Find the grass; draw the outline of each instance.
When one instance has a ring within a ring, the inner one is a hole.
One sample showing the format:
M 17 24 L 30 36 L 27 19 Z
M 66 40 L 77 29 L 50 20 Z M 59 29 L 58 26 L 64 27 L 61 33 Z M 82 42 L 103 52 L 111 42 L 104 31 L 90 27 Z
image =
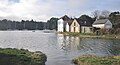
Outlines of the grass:
M 95 34 L 93 33 L 85 33 L 73 32 L 64 32 L 63 34 L 69 35 L 72 36 L 77 36 L 84 35 L 95 36 Z
M 13 48 L 12 50 L 12 48 L 8 48 L 4 49 L 0 48 L 0 64 L 3 65 L 45 65 L 45 63 L 47 59 L 46 55 L 39 51 L 35 52 L 31 52 L 27 50 L 23 49 L 17 49 Z
M 120 65 L 120 56 L 100 56 L 88 55 L 85 55 L 81 56 L 72 60 L 72 62 L 76 64 L 77 65 Z
M 102 35 L 97 35 L 94 33 L 82 33 L 70 32 L 63 32 L 62 34 L 70 36 L 75 36 L 84 37 L 93 38 L 97 38 L 110 39 L 120 39 L 120 35 L 111 34 L 110 36 L 110 34 Z

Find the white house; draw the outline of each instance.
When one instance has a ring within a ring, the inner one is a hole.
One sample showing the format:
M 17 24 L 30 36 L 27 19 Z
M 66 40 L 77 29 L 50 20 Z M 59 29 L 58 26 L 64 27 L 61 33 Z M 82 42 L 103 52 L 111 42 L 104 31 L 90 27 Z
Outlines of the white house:
M 103 28 L 108 29 L 112 28 L 112 23 L 107 19 L 99 19 L 101 20 L 96 20 L 92 25 L 93 27 L 103 29 Z
M 58 22 L 58 32 L 63 32 L 64 30 L 64 23 L 63 19 L 59 19 Z

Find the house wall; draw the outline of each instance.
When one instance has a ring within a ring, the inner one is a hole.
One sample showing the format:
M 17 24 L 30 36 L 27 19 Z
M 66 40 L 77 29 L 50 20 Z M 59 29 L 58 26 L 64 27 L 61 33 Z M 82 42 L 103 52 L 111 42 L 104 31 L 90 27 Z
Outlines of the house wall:
M 112 28 L 112 24 L 109 20 L 104 24 L 96 24 L 92 26 L 94 27 L 103 29 L 101 28 L 103 28 L 107 29 Z
M 105 24 L 105 28 L 107 29 L 112 28 L 112 23 L 109 21 L 108 20 Z
M 104 28 L 105 24 L 95 24 L 97 25 L 93 25 L 93 27 L 100 28 Z
M 63 27 L 63 22 L 65 22 L 61 19 L 59 20 L 58 21 L 58 30 L 56 31 L 61 32 L 63 32 L 64 28 Z
M 70 27 L 70 32 L 80 32 L 80 26 L 76 19 L 75 18 Z
M 108 20 L 106 23 L 102 24 L 98 24 L 92 25 L 94 27 L 103 29 L 101 28 L 103 28 L 107 29 L 112 28 L 112 23 Z
M 92 27 L 90 27 L 82 26 L 81 29 L 81 33 L 92 33 Z

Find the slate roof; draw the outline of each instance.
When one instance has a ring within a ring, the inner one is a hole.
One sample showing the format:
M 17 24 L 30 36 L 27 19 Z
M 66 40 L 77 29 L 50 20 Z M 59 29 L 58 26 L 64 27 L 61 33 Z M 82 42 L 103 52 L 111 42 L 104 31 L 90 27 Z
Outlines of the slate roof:
M 67 21 L 67 22 L 69 26 L 73 23 L 74 20 L 75 19 L 76 19 L 76 20 L 80 26 L 92 26 L 92 24 L 88 21 L 83 20 L 75 18 L 74 18 L 73 20 L 72 18 Z
M 104 24 L 109 20 L 107 19 L 99 19 L 101 20 L 96 20 L 93 24 L 93 25 L 98 24 Z
M 72 23 L 74 19 L 69 19 L 68 22 L 69 27 Z
M 64 21 L 68 21 L 70 18 L 66 15 L 63 16 L 59 19 L 63 19 Z
M 76 19 L 78 23 L 82 26 L 92 26 L 92 24 L 88 21 L 83 20 L 79 19 Z

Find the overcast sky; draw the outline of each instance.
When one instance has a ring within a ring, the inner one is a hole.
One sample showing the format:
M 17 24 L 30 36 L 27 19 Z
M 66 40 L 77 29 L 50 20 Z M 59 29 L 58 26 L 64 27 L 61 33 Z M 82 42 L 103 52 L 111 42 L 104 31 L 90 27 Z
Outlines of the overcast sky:
M 4 19 L 5 17 L 5 19 L 16 20 L 28 19 L 29 20 L 33 19 L 39 21 L 46 21 L 52 17 L 60 17 L 66 14 L 70 16 L 78 17 L 83 14 L 91 15 L 91 11 L 92 12 L 96 10 L 103 10 L 116 11 L 120 11 L 120 0 L 0 0 L 0 19 Z

